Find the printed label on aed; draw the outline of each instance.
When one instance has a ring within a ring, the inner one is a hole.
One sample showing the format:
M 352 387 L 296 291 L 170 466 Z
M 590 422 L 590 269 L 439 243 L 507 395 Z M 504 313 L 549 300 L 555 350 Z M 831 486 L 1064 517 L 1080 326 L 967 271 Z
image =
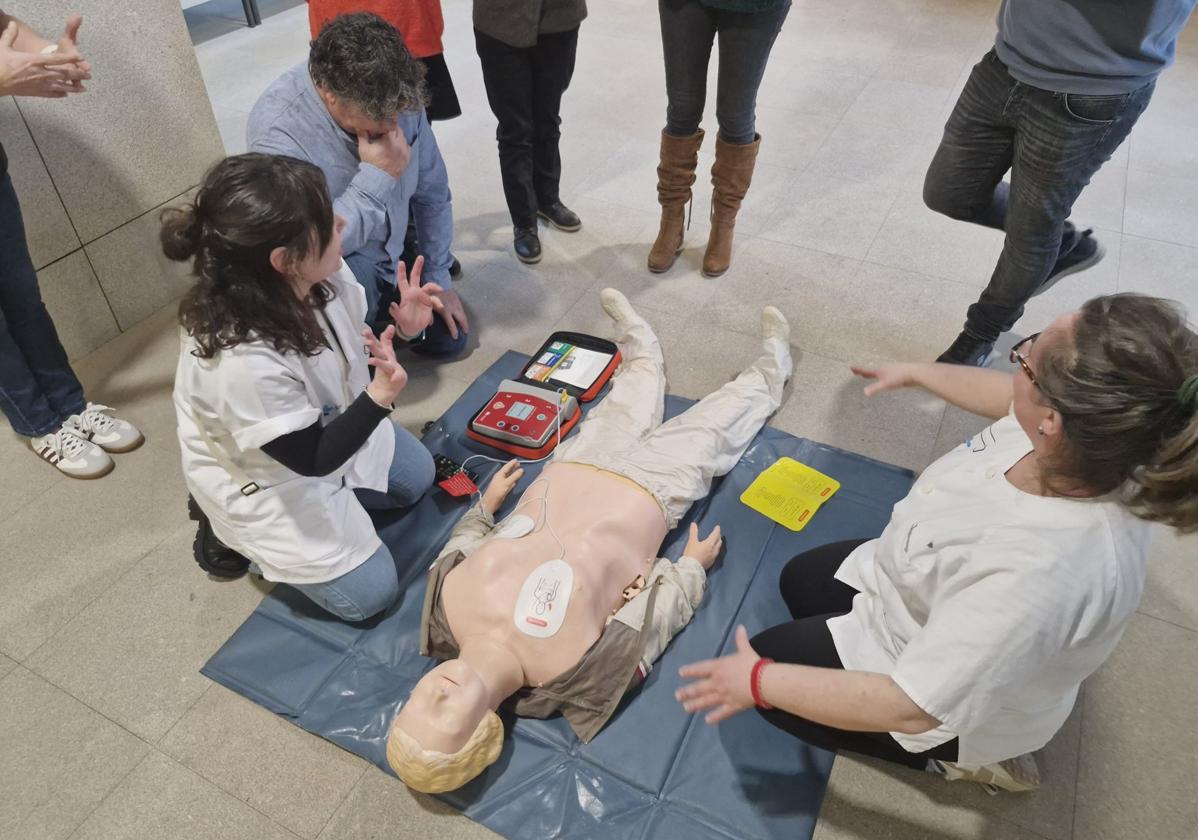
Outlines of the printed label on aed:
M 573 571 L 571 566 L 563 560 L 555 559 L 540 565 L 526 579 L 517 598 L 514 614 L 515 625 L 522 633 L 539 638 L 548 638 L 557 633 L 564 621 L 573 586 Z

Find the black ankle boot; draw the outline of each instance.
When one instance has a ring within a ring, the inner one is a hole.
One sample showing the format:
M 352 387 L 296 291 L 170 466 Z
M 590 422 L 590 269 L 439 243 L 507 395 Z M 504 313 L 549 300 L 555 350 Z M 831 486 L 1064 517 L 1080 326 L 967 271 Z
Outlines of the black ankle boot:
M 558 230 L 566 232 L 575 232 L 581 229 L 582 224 L 580 218 L 572 211 L 559 201 L 539 207 L 538 216 L 544 219 Z
M 237 579 L 247 572 L 250 561 L 223 544 L 212 531 L 209 520 L 190 495 L 188 501 L 189 518 L 198 523 L 197 534 L 193 544 L 193 555 L 196 562 L 205 572 L 214 577 L 226 579 Z
M 536 225 L 532 227 L 514 227 L 514 247 L 516 255 L 521 262 L 528 264 L 535 264 L 541 262 L 542 252 Z
M 948 349 L 941 354 L 936 360 L 937 362 L 969 366 L 984 366 L 994 346 L 994 342 L 984 341 L 962 332 Z

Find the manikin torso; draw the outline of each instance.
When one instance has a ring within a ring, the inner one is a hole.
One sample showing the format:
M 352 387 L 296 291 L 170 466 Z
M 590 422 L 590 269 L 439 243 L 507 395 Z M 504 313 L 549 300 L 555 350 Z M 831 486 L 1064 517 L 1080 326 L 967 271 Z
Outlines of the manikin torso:
M 667 531 L 665 517 L 657 502 L 643 489 L 621 476 L 579 464 L 555 463 L 545 467 L 540 480 L 528 488 L 515 512 L 529 517 L 536 526 L 532 532 L 516 539 L 490 538 L 446 575 L 441 596 L 446 618 L 459 647 L 470 637 L 484 635 L 499 642 L 519 659 L 528 686 L 545 683 L 574 666 L 602 633 L 607 620 L 623 602 L 622 592 L 641 575 L 649 575 Z M 537 638 L 520 631 L 513 619 L 517 599 L 527 578 L 543 563 L 563 555 L 573 571 L 573 584 L 564 621 L 553 637 Z

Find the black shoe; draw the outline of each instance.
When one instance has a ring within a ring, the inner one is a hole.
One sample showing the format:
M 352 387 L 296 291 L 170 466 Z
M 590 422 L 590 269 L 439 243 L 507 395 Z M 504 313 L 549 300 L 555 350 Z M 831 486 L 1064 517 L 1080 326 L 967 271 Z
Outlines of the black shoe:
M 539 263 L 542 257 L 542 251 L 536 227 L 514 227 L 514 246 L 516 255 L 520 261 L 526 264 L 534 264 Z
M 193 555 L 198 565 L 211 576 L 226 579 L 236 579 L 247 573 L 250 561 L 226 546 L 213 534 L 209 520 L 196 503 L 189 495 L 188 502 L 189 517 L 198 523 L 197 535 L 193 543 Z
M 1033 297 L 1046 292 L 1060 280 L 1065 277 L 1085 270 L 1095 265 L 1105 257 L 1105 248 L 1093 235 L 1093 229 L 1087 229 L 1078 234 L 1076 243 L 1073 248 L 1058 258 L 1046 280 L 1033 292 Z
M 449 273 L 452 278 L 456 279 L 461 275 L 462 271 L 461 265 L 458 259 L 451 255 L 452 262 L 449 268 Z
M 966 333 L 962 332 L 948 349 L 935 360 L 940 363 L 944 363 L 980 367 L 984 366 L 994 346 L 994 342 L 980 340 Z
M 580 218 L 572 211 L 559 201 L 553 203 L 538 209 L 538 216 L 544 219 L 556 229 L 565 232 L 575 232 L 581 229 L 582 224 Z

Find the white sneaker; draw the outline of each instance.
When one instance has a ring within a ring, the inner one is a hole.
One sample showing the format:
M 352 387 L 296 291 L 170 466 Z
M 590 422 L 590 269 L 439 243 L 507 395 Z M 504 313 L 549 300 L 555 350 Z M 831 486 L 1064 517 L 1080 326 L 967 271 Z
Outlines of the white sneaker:
M 70 477 L 81 479 L 95 479 L 106 475 L 114 469 L 114 463 L 107 453 L 98 446 L 86 440 L 73 430 L 65 426 L 57 432 L 29 440 L 30 448 L 43 459 Z
M 64 424 L 64 428 L 69 428 L 82 438 L 112 453 L 125 453 L 135 449 L 144 443 L 144 436 L 133 424 L 115 417 L 113 408 L 89 402 L 84 412 L 70 417 Z

